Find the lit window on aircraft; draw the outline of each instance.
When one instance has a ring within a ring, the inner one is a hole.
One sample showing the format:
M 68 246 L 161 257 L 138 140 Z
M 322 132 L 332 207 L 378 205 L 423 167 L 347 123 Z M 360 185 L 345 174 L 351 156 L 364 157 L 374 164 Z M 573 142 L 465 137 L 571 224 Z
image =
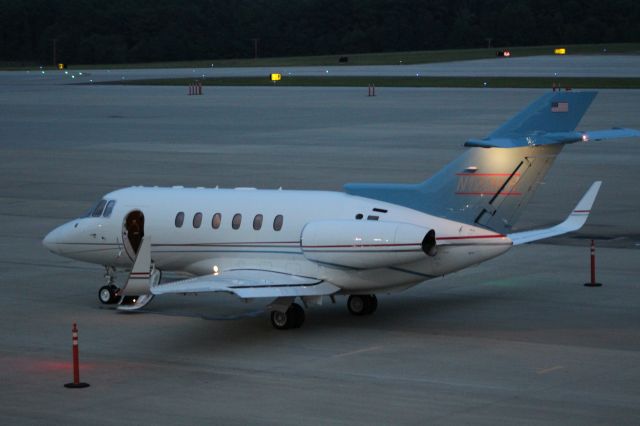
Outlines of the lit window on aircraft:
M 193 226 L 194 228 L 198 228 L 201 226 L 202 220 L 202 213 L 199 212 L 195 214 L 193 218 Z
M 236 230 L 240 228 L 242 217 L 242 215 L 238 213 L 233 216 L 232 223 L 232 228 Z
M 176 215 L 175 222 L 175 226 L 178 228 L 182 227 L 182 226 L 184 222 L 184 212 L 180 212 Z
M 107 204 L 105 208 L 103 213 L 103 217 L 107 218 L 110 217 L 116 202 L 115 200 L 110 200 Z
M 101 200 L 96 206 L 91 214 L 92 217 L 99 217 L 102 215 L 104 208 L 107 203 L 107 201 L 105 200 Z
M 253 224 L 253 229 L 256 230 L 260 230 L 262 226 L 263 220 L 263 216 L 262 214 L 258 214 L 254 217 Z
M 282 229 L 283 223 L 283 216 L 281 215 L 277 215 L 274 219 L 273 225 L 273 229 L 276 231 L 280 231 Z
M 216 213 L 213 215 L 212 222 L 212 227 L 213 229 L 217 229 L 220 227 L 221 223 L 221 213 Z

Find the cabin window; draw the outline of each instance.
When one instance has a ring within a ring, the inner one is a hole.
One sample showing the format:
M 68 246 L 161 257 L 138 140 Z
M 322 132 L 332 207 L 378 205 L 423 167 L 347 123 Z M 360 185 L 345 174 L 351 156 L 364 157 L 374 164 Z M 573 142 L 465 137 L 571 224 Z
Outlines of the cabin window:
M 198 228 L 201 226 L 202 220 L 202 213 L 199 212 L 195 214 L 193 218 L 193 226 L 194 228 Z
M 260 230 L 262 226 L 263 220 L 263 216 L 262 214 L 258 214 L 254 217 L 253 224 L 253 229 L 256 230 Z
M 236 230 L 240 228 L 241 223 L 242 219 L 242 215 L 238 213 L 233 216 L 232 223 L 232 228 Z
M 281 215 L 277 215 L 274 219 L 273 225 L 273 229 L 276 231 L 280 231 L 282 229 L 283 223 L 283 216 Z
M 213 215 L 212 222 L 212 227 L 213 229 L 217 229 L 220 227 L 221 223 L 221 213 L 216 213 Z
M 92 212 L 91 215 L 93 217 L 100 217 L 102 214 L 104 209 L 107 202 L 106 200 L 101 200 L 96 206 Z
M 116 202 L 115 200 L 110 200 L 106 205 L 106 206 L 103 213 L 103 217 L 110 217 Z
M 364 219 L 363 218 L 363 214 L 359 213 L 357 215 L 356 213 L 355 219 L 358 220 Z
M 182 226 L 184 222 L 184 216 L 185 218 L 184 212 L 178 212 L 175 219 L 175 226 L 178 228 L 182 227 Z
M 373 211 L 376 212 L 383 213 L 387 213 L 388 211 L 389 210 L 378 208 L 373 208 Z

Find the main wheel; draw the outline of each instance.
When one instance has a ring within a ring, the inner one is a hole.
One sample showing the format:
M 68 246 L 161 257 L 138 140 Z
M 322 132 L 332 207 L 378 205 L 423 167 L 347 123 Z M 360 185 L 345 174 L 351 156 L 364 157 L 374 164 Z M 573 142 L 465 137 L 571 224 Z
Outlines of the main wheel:
M 378 304 L 377 298 L 376 295 L 368 295 L 370 303 L 367 313 L 368 314 L 372 314 L 376 311 Z
M 377 299 L 375 295 L 352 295 L 348 297 L 347 305 L 348 309 L 351 314 L 359 316 L 371 314 L 377 309 Z
M 119 298 L 117 295 L 118 290 L 119 290 L 116 286 L 112 285 L 105 285 L 99 289 L 98 296 L 101 303 L 106 304 L 113 304 L 117 302 Z
M 293 302 L 286 312 L 275 311 L 275 310 L 271 312 L 271 321 L 274 328 L 281 330 L 295 328 L 299 328 L 303 323 L 305 319 L 305 314 L 303 308 L 299 305 Z

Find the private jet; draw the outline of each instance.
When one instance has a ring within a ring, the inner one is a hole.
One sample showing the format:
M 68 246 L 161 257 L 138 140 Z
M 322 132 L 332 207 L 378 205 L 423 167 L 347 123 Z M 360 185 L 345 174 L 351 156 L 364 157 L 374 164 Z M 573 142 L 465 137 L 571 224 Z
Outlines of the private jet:
M 51 231 L 43 240 L 44 247 L 57 255 L 105 266 L 107 283 L 98 290 L 99 301 L 106 304 L 118 304 L 118 311 L 135 311 L 144 307 L 157 295 L 226 292 L 244 299 L 265 299 L 272 324 L 276 329 L 298 328 L 305 322 L 305 309 L 341 295 L 347 296 L 347 309 L 353 315 L 371 315 L 378 306 L 376 294 L 397 292 L 499 256 L 514 246 L 575 231 L 584 226 L 601 184 L 595 181 L 563 222 L 550 228 L 518 232 L 511 231 L 558 154 L 566 144 L 640 136 L 639 130 L 620 128 L 590 131 L 574 130 L 598 92 L 555 91 L 543 95 L 488 136 L 467 141 L 464 153 L 424 182 L 413 184 L 345 184 L 343 192 L 315 191 L 165 187 L 131 187 L 107 193 L 88 213 Z M 162 272 L 187 273 L 184 279 L 162 281 Z M 128 275 L 121 289 L 115 285 L 116 273 L 122 271 Z

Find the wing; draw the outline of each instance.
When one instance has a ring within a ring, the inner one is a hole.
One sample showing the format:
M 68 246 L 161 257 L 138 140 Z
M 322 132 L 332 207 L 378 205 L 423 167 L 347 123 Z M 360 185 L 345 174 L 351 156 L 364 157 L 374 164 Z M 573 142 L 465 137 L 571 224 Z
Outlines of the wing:
M 591 186 L 568 217 L 561 223 L 550 228 L 514 233 L 506 235 L 513 241 L 513 245 L 518 245 L 559 235 L 578 230 L 585 224 L 591 209 L 601 185 L 601 181 L 596 181 Z
M 259 269 L 238 269 L 221 272 L 217 274 L 206 275 L 152 286 L 151 291 L 153 295 L 213 292 L 224 292 L 234 294 L 241 298 L 263 298 L 331 295 L 341 290 L 340 288 L 324 280 Z

